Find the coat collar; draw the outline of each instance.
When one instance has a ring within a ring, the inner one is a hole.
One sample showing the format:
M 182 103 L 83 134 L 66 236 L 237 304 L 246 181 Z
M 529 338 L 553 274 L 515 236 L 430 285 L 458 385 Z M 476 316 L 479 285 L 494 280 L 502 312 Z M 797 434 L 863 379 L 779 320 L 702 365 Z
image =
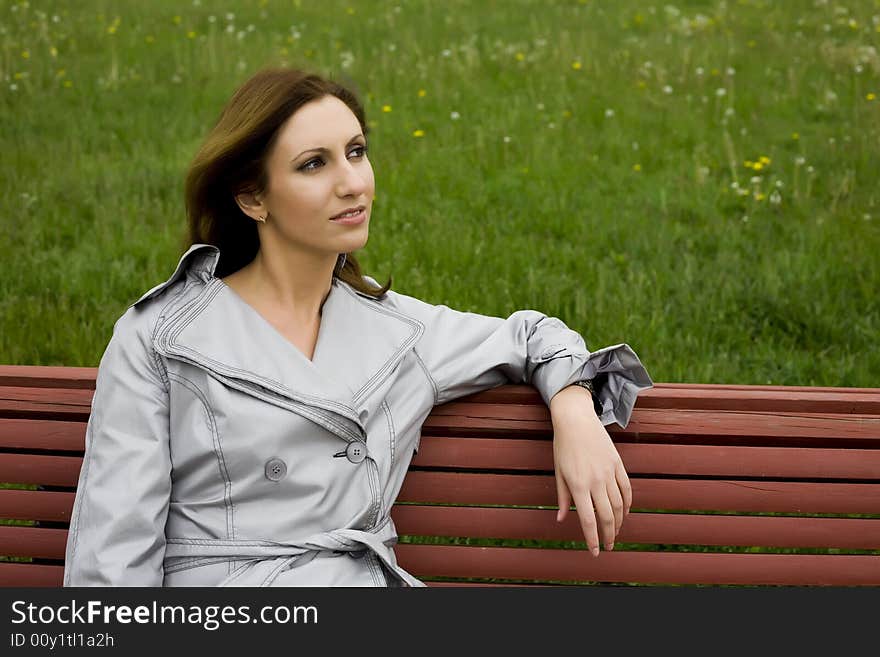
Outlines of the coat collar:
M 324 302 L 319 335 L 311 361 L 236 293 L 214 274 L 220 253 L 218 246 L 194 243 L 184 254 L 171 278 L 145 294 L 136 304 L 159 293 L 162 288 L 191 272 L 204 283 L 194 296 L 187 295 L 184 303 L 164 316 L 155 332 L 154 345 L 160 353 L 192 363 L 258 396 L 278 396 L 291 402 L 335 413 L 351 429 L 353 423 L 362 433 L 367 418 L 382 401 L 369 398 L 391 374 L 409 349 L 413 347 L 425 330 L 424 323 L 388 307 L 380 301 L 359 293 L 348 284 L 334 276 L 330 292 Z

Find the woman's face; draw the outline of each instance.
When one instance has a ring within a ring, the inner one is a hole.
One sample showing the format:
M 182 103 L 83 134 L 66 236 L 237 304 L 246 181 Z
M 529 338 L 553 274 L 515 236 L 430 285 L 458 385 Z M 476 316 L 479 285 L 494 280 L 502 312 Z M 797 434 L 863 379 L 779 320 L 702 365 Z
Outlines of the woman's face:
M 266 223 L 260 225 L 260 239 L 281 240 L 301 250 L 334 258 L 340 253 L 352 252 L 365 246 L 375 185 L 373 171 L 366 153 L 366 140 L 356 117 L 344 102 L 333 96 L 326 96 L 301 107 L 283 125 L 267 161 L 268 185 L 263 194 L 256 196 L 262 205 L 256 214 L 269 215 Z M 363 207 L 365 219 L 359 224 L 344 224 L 330 219 L 351 207 Z

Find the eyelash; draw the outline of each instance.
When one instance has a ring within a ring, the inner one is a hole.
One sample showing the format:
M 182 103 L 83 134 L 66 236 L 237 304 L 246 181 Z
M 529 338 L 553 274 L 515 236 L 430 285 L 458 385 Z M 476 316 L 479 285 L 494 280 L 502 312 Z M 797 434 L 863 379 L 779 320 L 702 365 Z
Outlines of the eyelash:
M 307 166 L 312 163 L 321 161 L 321 158 L 313 158 L 308 161 L 301 166 L 299 170 L 307 172 L 316 170 L 319 167 L 313 167 Z M 361 150 L 362 152 L 361 157 L 365 156 L 368 151 L 368 145 L 357 145 L 353 150 Z

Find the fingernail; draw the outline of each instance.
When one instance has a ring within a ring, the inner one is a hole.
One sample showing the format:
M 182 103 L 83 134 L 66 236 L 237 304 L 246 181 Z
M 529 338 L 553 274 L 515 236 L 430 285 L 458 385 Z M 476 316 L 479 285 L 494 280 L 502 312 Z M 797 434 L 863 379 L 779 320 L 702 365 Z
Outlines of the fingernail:
M 605 546 L 605 550 L 608 551 L 612 551 L 613 549 L 614 544 L 612 543 L 606 543 Z
M 599 549 L 598 547 L 594 547 L 592 548 L 591 549 L 591 553 L 592 553 L 594 557 L 598 557 L 599 553 Z

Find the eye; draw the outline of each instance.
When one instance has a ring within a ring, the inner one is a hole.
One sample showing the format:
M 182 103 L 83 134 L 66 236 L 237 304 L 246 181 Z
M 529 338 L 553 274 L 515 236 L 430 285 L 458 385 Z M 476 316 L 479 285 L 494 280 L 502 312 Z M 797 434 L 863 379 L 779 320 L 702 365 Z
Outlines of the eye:
M 315 163 L 323 164 L 322 158 L 318 157 L 310 160 L 303 164 L 299 169 L 303 171 L 313 171 L 320 167 L 314 166 L 310 166 Z M 361 151 L 356 157 L 362 157 L 366 155 L 368 150 L 367 145 L 357 145 L 349 152 Z

